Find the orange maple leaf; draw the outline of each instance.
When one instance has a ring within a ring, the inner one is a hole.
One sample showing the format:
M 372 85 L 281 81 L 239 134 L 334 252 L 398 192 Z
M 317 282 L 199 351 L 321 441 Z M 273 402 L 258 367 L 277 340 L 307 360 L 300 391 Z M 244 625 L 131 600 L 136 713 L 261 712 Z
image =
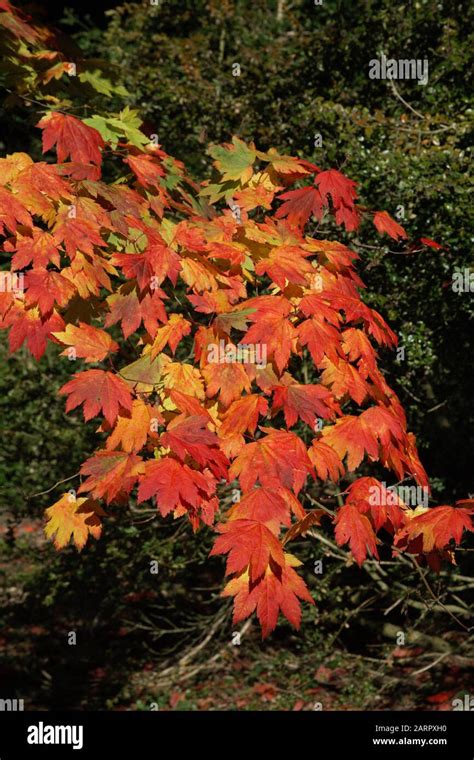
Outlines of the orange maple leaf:
M 228 363 L 222 363 L 217 362 L 207 364 L 204 368 L 202 372 L 207 385 L 206 394 L 210 399 L 218 393 L 220 403 L 226 408 L 234 401 L 241 398 L 243 390 L 250 392 L 250 380 L 245 368 L 242 364 L 234 362 Z
M 164 420 L 161 413 L 158 409 L 147 404 L 141 398 L 133 399 L 131 411 L 128 416 L 123 415 L 119 415 L 113 431 L 106 441 L 106 449 L 115 449 L 120 445 L 125 452 L 137 452 L 141 450 L 147 441 L 148 437 L 154 432 L 157 440 L 156 430 L 152 431 L 152 424 L 158 425 L 158 423 L 164 424 Z
M 312 463 L 319 478 L 323 481 L 330 479 L 336 483 L 344 475 L 345 469 L 341 459 L 336 450 L 321 440 L 313 440 L 311 447 L 308 450 L 308 456 Z
M 98 451 L 95 455 L 86 460 L 81 467 L 80 471 L 81 475 L 88 476 L 87 480 L 82 483 L 79 489 L 79 493 L 90 492 L 96 499 L 104 498 L 108 504 L 122 493 L 129 494 L 143 469 L 143 461 L 136 454 L 118 451 Z
M 259 578 L 257 582 L 252 583 L 247 570 L 230 580 L 223 591 L 222 596 L 234 596 L 234 610 L 233 623 L 240 622 L 256 611 L 262 630 L 262 638 L 266 638 L 276 626 L 280 610 L 295 628 L 299 628 L 301 621 L 301 611 L 299 599 L 315 604 L 303 580 L 298 576 L 293 568 L 301 563 L 290 555 L 284 554 L 285 564 L 283 570 L 277 565 L 274 571 L 269 565 L 263 577 Z
M 173 354 L 175 353 L 178 343 L 187 335 L 191 332 L 191 323 L 179 314 L 172 314 L 168 322 L 157 330 L 151 350 L 151 358 L 154 359 L 163 349 L 168 344 Z
M 86 323 L 80 322 L 78 327 L 68 324 L 63 332 L 54 332 L 53 335 L 59 342 L 64 344 L 73 348 L 77 358 L 83 358 L 87 362 L 98 362 L 103 360 L 109 353 L 117 351 L 119 347 L 117 343 L 112 339 L 110 335 L 100 328 L 96 328 Z M 70 355 L 70 350 L 66 348 L 61 355 L 67 356 Z
M 296 422 L 300 418 L 314 429 L 317 417 L 328 419 L 334 419 L 336 412 L 340 413 L 340 408 L 334 400 L 333 394 L 321 385 L 291 383 L 287 385 L 274 387 L 273 411 L 283 408 L 286 425 L 288 428 L 293 426 Z

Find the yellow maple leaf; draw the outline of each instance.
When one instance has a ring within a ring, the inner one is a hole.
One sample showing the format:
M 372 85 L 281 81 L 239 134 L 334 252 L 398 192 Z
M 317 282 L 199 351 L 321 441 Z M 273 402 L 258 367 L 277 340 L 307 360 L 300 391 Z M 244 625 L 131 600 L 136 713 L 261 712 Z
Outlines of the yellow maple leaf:
M 201 373 L 194 367 L 190 364 L 177 362 L 169 362 L 163 368 L 164 384 L 166 388 L 175 388 L 184 392 L 201 400 L 205 398 Z
M 79 551 L 83 548 L 90 534 L 96 539 L 100 538 L 102 527 L 100 517 L 106 515 L 99 504 L 90 498 L 75 498 L 74 493 L 66 493 L 50 507 L 45 510 L 47 521 L 44 530 L 46 537 L 52 539 L 55 547 L 59 550 L 67 546 L 71 538 Z

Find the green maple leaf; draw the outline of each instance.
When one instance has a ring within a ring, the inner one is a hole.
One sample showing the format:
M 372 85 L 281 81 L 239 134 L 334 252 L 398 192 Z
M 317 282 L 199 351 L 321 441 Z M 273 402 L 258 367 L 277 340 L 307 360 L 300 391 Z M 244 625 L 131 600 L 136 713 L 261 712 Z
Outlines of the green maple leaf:
M 252 144 L 249 146 L 235 135 L 232 139 L 232 144 L 225 144 L 222 146 L 210 146 L 208 153 L 215 159 L 214 164 L 217 169 L 222 175 L 222 181 L 225 182 L 238 180 L 241 184 L 245 184 L 250 178 L 253 172 L 252 166 L 258 154 Z

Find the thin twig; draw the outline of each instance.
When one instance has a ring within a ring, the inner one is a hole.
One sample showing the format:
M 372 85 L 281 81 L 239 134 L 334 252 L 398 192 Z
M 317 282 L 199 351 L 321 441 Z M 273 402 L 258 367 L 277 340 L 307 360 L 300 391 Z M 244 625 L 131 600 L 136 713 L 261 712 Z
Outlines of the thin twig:
M 47 490 L 30 495 L 26 497 L 27 501 L 38 496 L 47 494 L 54 490 L 58 486 L 62 484 L 79 476 L 81 472 L 77 472 L 77 473 L 64 479 L 59 481 Z
M 381 594 L 375 594 L 362 602 L 358 607 L 350 611 L 335 633 L 330 639 L 327 646 L 328 649 L 332 649 L 331 648 L 343 629 L 347 626 L 349 620 L 354 617 L 363 609 L 367 607 L 370 603 L 378 598 Z
M 401 95 L 397 89 L 392 79 L 389 79 L 389 83 L 392 90 L 395 95 L 400 101 L 406 107 L 415 115 L 419 118 L 423 120 L 425 119 L 425 116 L 412 107 Z
M 426 579 L 425 575 L 422 571 L 415 559 L 410 555 L 410 560 L 411 560 L 428 592 L 435 602 L 453 618 L 464 630 L 469 631 L 470 628 L 462 623 L 456 615 L 444 605 L 442 601 L 436 595 L 430 585 Z
M 430 669 L 447 657 L 452 653 L 449 652 L 445 652 L 440 655 L 432 662 L 425 666 L 424 667 L 412 672 L 410 675 L 413 676 L 417 675 Z

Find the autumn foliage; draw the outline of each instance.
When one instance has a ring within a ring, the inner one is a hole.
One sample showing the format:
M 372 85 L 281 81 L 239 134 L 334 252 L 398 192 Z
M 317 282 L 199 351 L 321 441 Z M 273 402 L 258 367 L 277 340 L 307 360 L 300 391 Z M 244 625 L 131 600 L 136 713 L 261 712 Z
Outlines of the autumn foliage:
M 395 348 L 398 339 L 380 314 L 361 300 L 364 285 L 357 273 L 358 254 L 339 241 L 323 239 L 317 228 L 328 219 L 351 233 L 367 222 L 397 243 L 408 235 L 388 213 L 360 205 L 356 183 L 334 168 L 324 169 L 300 158 L 261 151 L 233 136 L 231 143 L 209 148 L 216 176 L 200 185 L 191 179 L 183 166 L 137 126 L 137 115 L 124 110 L 121 120 L 97 115 L 82 119 L 55 104 L 38 119 L 45 161 L 36 162 L 24 152 L 0 158 L 0 224 L 4 285 L 24 277 L 24 289 L 3 286 L 0 293 L 1 326 L 9 331 L 10 351 L 25 347 L 39 360 L 50 341 L 60 347 L 58 361 L 70 361 L 74 376 L 60 389 L 68 411 L 97 422 L 102 446 L 82 464 L 78 495 L 66 493 L 46 511 L 46 533 L 60 550 L 72 540 L 81 550 L 91 536 L 99 539 L 107 510 L 123 509 L 131 502 L 153 502 L 163 517 L 188 518 L 194 530 L 214 525 L 217 535 L 212 554 L 226 555 L 228 582 L 222 594 L 234 597 L 235 623 L 256 612 L 265 636 L 274 628 L 280 611 L 297 628 L 301 620 L 300 600 L 314 603 L 288 544 L 314 526 L 333 531 L 338 545 L 348 547 L 357 564 L 378 556 L 381 540 L 393 542 L 393 553 L 406 552 L 436 568 L 443 558 L 454 562 L 453 547 L 471 527 L 471 503 L 433 507 L 407 505 L 378 479 L 356 474 L 361 465 L 375 462 L 394 479 L 428 488 L 428 481 L 398 398 L 379 368 L 378 350 Z M 67 75 L 66 62 L 44 35 L 2 0 L 0 21 L 11 41 L 12 55 L 27 54 L 41 66 L 43 81 Z M 332 507 L 317 505 L 307 493 L 313 483 L 333 495 Z M 229 505 L 229 486 L 240 496 Z

